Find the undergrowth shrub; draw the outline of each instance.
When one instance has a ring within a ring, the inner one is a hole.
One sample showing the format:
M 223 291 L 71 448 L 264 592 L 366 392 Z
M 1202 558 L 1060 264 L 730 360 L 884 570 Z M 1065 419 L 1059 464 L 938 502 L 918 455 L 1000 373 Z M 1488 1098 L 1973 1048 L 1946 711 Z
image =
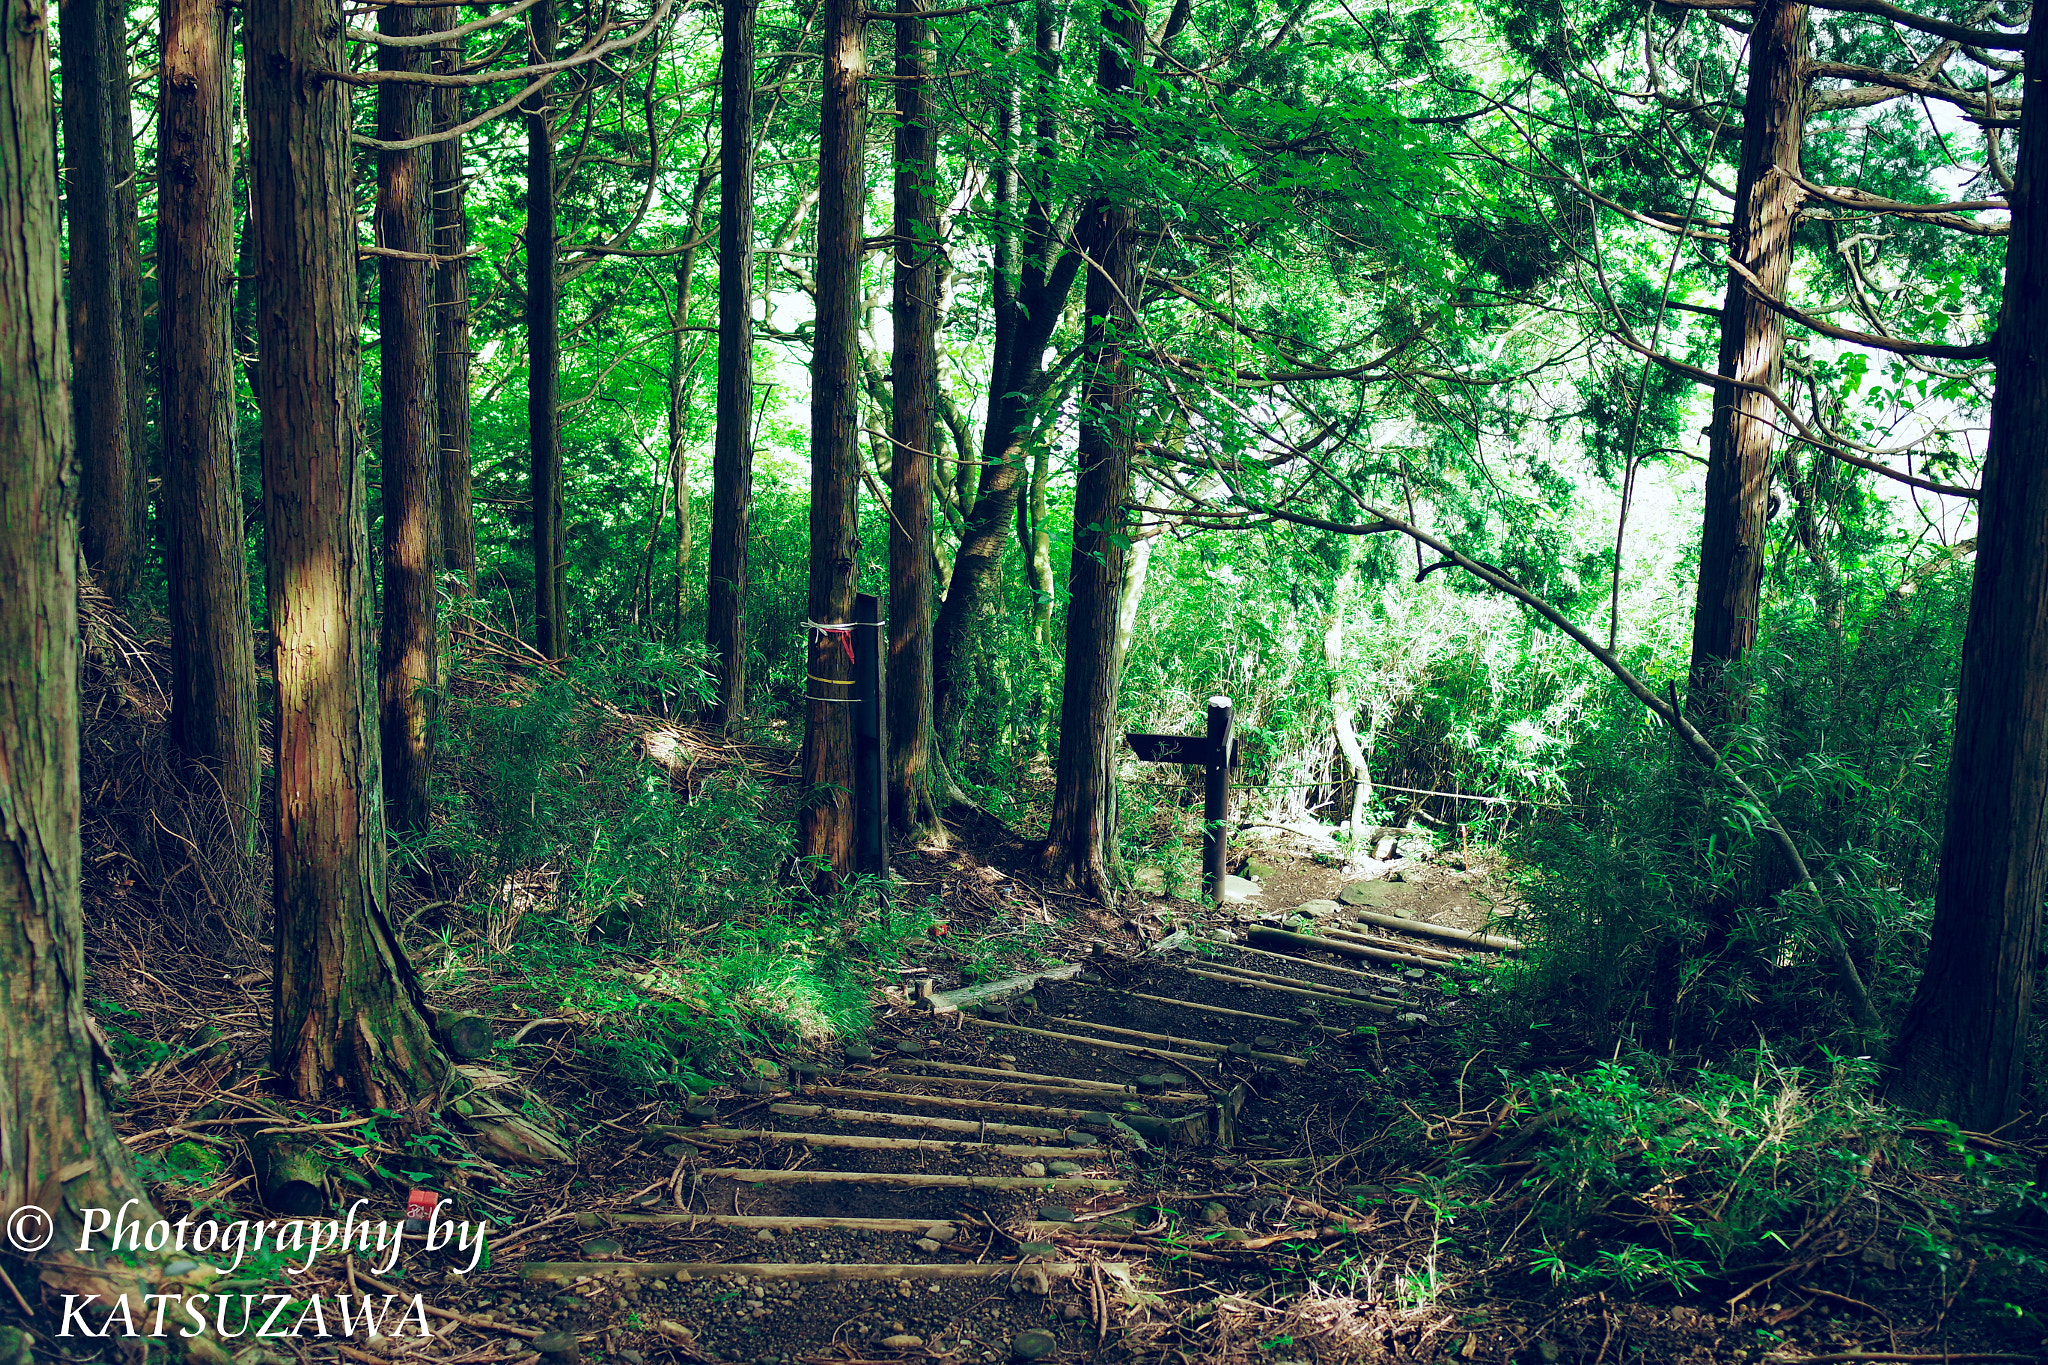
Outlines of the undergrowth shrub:
M 1761 1050 L 1744 1056 L 1745 1069 L 1704 1068 L 1669 1080 L 1646 1068 L 1609 1062 L 1578 1078 L 1542 1073 L 1532 1079 L 1533 1103 L 1549 1105 L 1532 1172 L 1521 1184 L 1531 1192 L 1544 1245 L 1534 1263 L 1556 1280 L 1624 1285 L 1655 1279 L 1689 1290 L 1694 1278 L 1782 1253 L 1811 1225 L 1866 1188 L 1876 1163 L 1902 1154 L 1897 1121 L 1868 1098 L 1875 1069 L 1867 1059 L 1832 1058 L 1825 1072 L 1785 1066 Z
M 595 1074 L 621 1088 L 663 1096 L 704 1089 L 757 1056 L 866 1030 L 870 981 L 851 946 L 864 932 L 876 942 L 859 952 L 887 954 L 887 934 L 875 937 L 868 887 L 822 903 L 801 893 L 790 873 L 795 791 L 747 763 L 742 750 L 693 748 L 678 765 L 648 761 L 650 742 L 695 743 L 627 705 L 666 705 L 702 695 L 701 652 L 618 635 L 580 658 L 568 678 L 486 687 L 480 677 L 462 680 L 444 711 L 442 818 L 430 833 L 401 846 L 402 858 L 439 881 L 454 909 L 426 966 L 428 976 L 490 978 L 501 989 L 539 990 L 551 999 L 550 1009 L 591 1015 L 583 1050 Z
M 1879 1009 L 1897 1015 L 1911 994 L 1931 917 L 1967 574 L 1953 569 L 1920 579 L 1915 593 L 1869 591 L 1842 622 L 1787 610 L 1730 684 L 1750 700 L 1745 716 L 1717 739 L 1722 763 L 1742 776 L 1797 842 L 1817 884 L 1804 889 L 1768 835 L 1766 813 L 1714 776 L 1623 696 L 1594 713 L 1572 748 L 1571 807 L 1518 829 L 1506 843 L 1521 930 L 1539 946 L 1521 966 L 1523 999 L 1504 1008 L 1564 1027 L 1600 1047 L 1622 1038 L 1659 1051 L 1674 1046 L 1725 1052 L 1765 1032 L 1790 1046 L 1853 1042 L 1834 984 L 1830 939 L 1839 933 Z
M 1789 1066 L 1766 1049 L 1754 1049 L 1720 1065 L 1681 1070 L 1650 1059 L 1602 1064 L 1582 1076 L 1537 1073 L 1511 1102 L 1524 1119 L 1513 1144 L 1530 1158 L 1518 1185 L 1540 1243 L 1529 1266 L 1558 1284 L 1635 1290 L 1655 1286 L 1688 1293 L 1712 1281 L 1747 1283 L 1777 1267 L 1816 1261 L 1855 1245 L 1877 1248 L 1882 1259 L 1915 1258 L 1945 1264 L 1972 1253 L 2024 1277 L 2043 1269 L 2037 1250 L 1987 1216 L 2043 1206 L 2029 1154 L 1943 1124 L 1914 1125 L 1875 1099 L 1876 1067 L 1869 1058 L 1826 1055 L 1819 1066 Z M 1443 1187 L 1491 1184 L 1501 1169 L 1454 1160 Z

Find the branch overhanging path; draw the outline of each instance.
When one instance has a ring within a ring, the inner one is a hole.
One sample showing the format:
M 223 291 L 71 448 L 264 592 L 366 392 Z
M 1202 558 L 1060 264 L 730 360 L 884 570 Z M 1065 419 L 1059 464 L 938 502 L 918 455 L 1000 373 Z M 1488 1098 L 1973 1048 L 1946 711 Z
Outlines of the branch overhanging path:
M 1709 773 L 1723 776 L 1762 817 L 1772 839 L 1793 868 L 1796 880 L 1787 895 L 1806 888 L 1822 911 L 1818 918 L 1826 928 L 1826 943 L 1839 988 L 1860 1030 L 1873 1039 L 1883 1026 L 1834 920 L 1826 914 L 1817 883 L 1795 840 L 1753 787 L 1729 765 L 1703 734 L 1687 719 L 1675 696 L 1663 697 L 1560 610 L 1498 568 L 1467 557 L 1450 544 L 1394 514 L 1373 505 L 1333 471 L 1324 470 L 1373 522 L 1353 524 L 1340 523 L 1292 512 L 1244 494 L 1221 461 L 1186 458 L 1181 462 L 1215 472 L 1243 508 L 1271 518 L 1341 534 L 1364 535 L 1397 532 L 1443 556 L 1437 567 L 1455 566 L 1536 612 L 1599 662 L 1650 712 L 1672 728 Z

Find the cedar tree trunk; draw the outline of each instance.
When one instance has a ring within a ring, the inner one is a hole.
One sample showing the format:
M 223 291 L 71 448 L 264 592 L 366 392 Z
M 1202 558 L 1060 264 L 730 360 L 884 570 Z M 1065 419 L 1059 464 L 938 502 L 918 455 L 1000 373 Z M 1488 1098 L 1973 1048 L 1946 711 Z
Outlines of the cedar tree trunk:
M 707 572 L 706 644 L 717 661 L 716 693 L 707 717 L 726 725 L 740 718 L 746 706 L 746 617 L 752 473 L 753 341 L 751 313 L 754 198 L 754 43 L 756 0 L 726 0 L 722 17 L 718 293 L 718 341 L 711 522 Z
M 1765 396 L 1724 383 L 1714 386 L 1688 694 L 1694 721 L 1708 734 L 1742 709 L 1726 691 L 1724 672 L 1744 657 L 1756 640 L 1764 563 L 1764 539 L 1773 443 L 1783 419 Z M 1792 259 L 1795 216 L 1804 193 L 1789 176 L 1799 171 L 1807 98 L 1808 11 L 1793 0 L 1764 0 L 1757 9 L 1750 59 L 1729 255 L 1747 268 L 1773 297 L 1783 297 Z M 1782 371 L 1785 320 L 1756 299 L 1745 281 L 1731 270 L 1724 303 L 1718 374 L 1741 382 L 1776 387 Z
M 690 497 L 688 436 L 691 390 L 697 356 L 685 357 L 684 328 L 688 321 L 695 250 L 686 252 L 674 275 L 675 309 L 671 316 L 672 335 L 668 361 L 667 450 L 667 478 L 677 520 L 673 605 L 673 627 L 679 638 L 687 603 L 686 576 L 693 545 L 694 527 Z M 653 617 L 654 579 L 650 544 L 647 592 L 649 620 Z
M 434 381 L 439 433 L 439 503 L 443 567 L 460 577 L 453 590 L 467 597 L 476 595 L 475 513 L 471 494 L 470 327 L 468 237 L 462 139 L 458 137 L 432 144 L 434 253 L 442 259 L 434 268 L 434 300 L 437 336 Z M 436 132 L 452 128 L 463 120 L 463 96 L 459 88 L 436 87 L 433 92 L 433 121 Z M 460 40 L 436 48 L 435 71 L 452 75 L 461 62 Z M 437 29 L 455 27 L 457 11 L 453 6 L 435 9 Z
M 115 602 L 123 602 L 134 589 L 145 558 L 146 467 L 130 421 L 127 309 L 121 264 L 119 137 L 116 130 L 116 105 L 126 108 L 125 7 L 108 0 L 66 0 L 58 9 L 62 45 L 63 123 L 69 258 L 67 265 L 74 390 L 84 397 L 73 409 L 80 490 L 80 530 L 86 563 Z
M 1085 209 L 1079 227 L 1090 262 L 1085 293 L 1084 372 L 1060 732 L 1052 814 L 1042 866 L 1106 902 L 1113 900 L 1112 851 L 1115 819 L 1114 740 L 1120 659 L 1116 646 L 1116 625 L 1130 540 L 1126 528 L 1131 476 L 1130 367 L 1126 347 L 1136 322 L 1137 273 L 1130 208 L 1111 199 L 1097 199 Z M 1145 32 L 1141 8 L 1104 7 L 1096 83 L 1100 93 L 1111 98 L 1128 91 Z M 1111 114 L 1104 139 L 1111 158 L 1130 140 L 1128 126 Z
M 159 285 L 160 430 L 162 435 L 161 509 L 170 623 L 173 735 L 186 759 L 204 765 L 217 781 L 239 846 L 254 851 L 261 775 L 257 750 L 256 677 L 236 434 L 235 381 L 230 312 L 233 273 L 230 79 L 232 58 L 231 10 L 209 0 L 163 0 L 156 244 Z
M 826 0 L 823 17 L 820 188 L 817 210 L 817 308 L 812 374 L 810 544 L 808 611 L 811 621 L 829 627 L 852 622 L 859 544 L 857 537 L 860 275 L 864 200 L 865 49 L 860 0 Z M 807 714 L 803 761 L 806 802 L 799 819 L 800 853 L 821 860 L 822 882 L 829 887 L 852 871 L 854 856 L 854 673 L 851 631 L 809 630 Z
M 345 69 L 338 0 L 272 0 L 249 10 L 244 37 L 261 361 L 258 368 L 269 612 L 275 644 L 276 795 L 272 1065 L 289 1092 L 310 1100 L 341 1086 L 358 1103 L 398 1109 L 440 1089 L 449 1072 L 430 1034 L 416 982 L 386 916 L 385 859 L 369 632 L 370 580 L 359 407 L 358 321 L 347 88 L 315 73 Z
M 80 899 L 76 574 L 78 539 L 58 232 L 54 116 L 45 28 L 34 11 L 18 11 L 0 36 L 0 429 L 8 434 L 0 444 L 0 1200 L 9 1211 L 31 1203 L 54 1213 L 55 1237 L 40 1264 L 50 1291 L 113 1294 L 149 1287 L 128 1267 L 109 1263 L 104 1277 L 61 1250 L 76 1245 L 84 1209 L 140 1200 L 143 1220 L 155 1217 L 102 1107 L 83 997 L 85 970 Z M 30 1219 L 18 1231 L 41 1231 Z
M 534 576 L 536 645 L 545 658 L 558 659 L 567 653 L 563 527 L 563 473 L 558 424 L 559 342 L 555 173 L 552 123 L 548 90 L 544 87 L 522 105 L 528 124 L 526 251 L 526 323 L 529 344 L 528 435 L 530 450 L 531 550 Z M 533 62 L 555 61 L 561 37 L 556 0 L 542 0 L 528 15 Z
M 429 824 L 434 696 L 439 687 L 436 578 L 441 566 L 437 457 L 439 417 L 433 394 L 435 326 L 431 311 L 427 261 L 385 255 L 377 257 L 383 553 L 381 644 L 379 655 L 379 718 L 386 818 L 391 829 L 419 833 Z M 377 153 L 376 235 L 381 247 L 418 255 L 427 254 L 431 245 L 426 149 Z M 428 92 L 423 86 L 393 81 L 377 86 L 378 138 L 392 143 L 414 139 L 426 132 Z M 413 6 L 378 10 L 379 33 L 409 39 L 429 32 L 426 11 Z M 386 45 L 378 50 L 385 69 L 419 72 L 427 67 L 428 48 Z
M 1997 1130 L 2019 1111 L 2032 991 L 2037 971 L 2048 840 L 2048 206 L 2039 199 L 2048 168 L 2048 28 L 2037 16 L 2030 33 L 2002 316 L 1997 333 L 1997 378 L 1980 500 L 1975 575 L 1962 658 L 1945 828 L 1929 957 L 1892 1055 L 1891 1095 L 1897 1101 L 1976 1131 Z
M 931 636 L 933 616 L 932 531 L 933 496 L 931 487 L 939 275 L 938 221 L 934 193 L 936 154 L 929 69 L 930 22 L 921 17 L 897 20 L 895 66 L 897 110 L 894 192 L 894 285 L 890 471 L 888 715 L 890 748 L 889 797 L 891 823 L 906 837 L 916 839 L 939 827 L 932 766 Z M 922 0 L 902 0 L 905 11 L 919 12 Z

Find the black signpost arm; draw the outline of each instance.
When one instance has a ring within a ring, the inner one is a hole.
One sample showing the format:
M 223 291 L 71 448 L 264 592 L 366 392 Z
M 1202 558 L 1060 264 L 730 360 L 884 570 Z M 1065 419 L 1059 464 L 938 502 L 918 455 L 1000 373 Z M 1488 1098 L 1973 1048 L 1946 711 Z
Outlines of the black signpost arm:
M 1208 699 L 1205 803 L 1203 816 L 1205 829 L 1204 868 L 1205 885 L 1211 903 L 1221 903 L 1226 873 L 1227 829 L 1229 794 L 1229 771 L 1234 739 L 1234 711 L 1231 699 L 1225 696 L 1213 696 Z
M 882 670 L 884 648 L 881 603 L 877 596 L 864 594 L 855 598 L 853 642 L 855 669 L 855 866 L 861 874 L 879 876 L 887 872 L 886 724 Z

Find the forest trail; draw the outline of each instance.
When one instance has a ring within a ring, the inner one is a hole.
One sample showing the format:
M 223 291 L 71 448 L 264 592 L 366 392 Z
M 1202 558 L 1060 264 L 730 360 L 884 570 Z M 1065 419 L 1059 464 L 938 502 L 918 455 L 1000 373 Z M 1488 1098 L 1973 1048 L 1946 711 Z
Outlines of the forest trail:
M 1328 1143 L 1332 1107 L 1424 1023 L 1409 998 L 1444 955 L 1442 940 L 1367 924 L 1326 901 L 1327 961 L 1178 933 L 1129 958 L 1107 952 L 1033 976 L 925 996 L 928 980 L 885 995 L 872 1041 L 776 1068 L 707 1097 L 689 1112 L 695 1125 L 646 1131 L 605 1178 L 618 1193 L 524 1239 L 500 1308 L 524 1323 L 570 1333 L 631 1365 L 668 1347 L 699 1358 L 776 1364 L 881 1359 L 999 1360 L 1130 1352 L 1215 1298 L 1263 1291 L 1275 1257 L 1336 1253 L 1379 1220 L 1352 1207 L 1340 1173 L 1358 1149 Z M 1371 950 L 1406 962 L 1347 956 L 1370 937 Z
M 1822 1211 L 1784 1261 L 1702 1270 L 1680 1291 L 1651 1281 L 1597 1292 L 1544 1283 L 1532 1195 L 1560 1154 L 1553 1104 L 1575 1084 L 1596 1085 L 1602 1058 L 1552 1025 L 1510 1038 L 1474 1008 L 1471 984 L 1506 946 L 1490 916 L 1507 892 L 1483 851 L 1369 866 L 1262 850 L 1239 868 L 1260 880 L 1256 900 L 1217 908 L 1133 893 L 1118 912 L 1054 913 L 1017 846 L 976 828 L 951 849 L 903 855 L 903 931 L 914 891 L 951 918 L 905 940 L 918 965 L 879 970 L 864 1030 L 760 1046 L 709 1093 L 633 1106 L 598 1065 L 606 1039 L 632 1021 L 580 1012 L 536 980 L 472 979 L 452 1002 L 490 1013 L 498 1025 L 497 1081 L 518 1080 L 573 1125 L 574 1160 L 507 1172 L 480 1152 L 332 1133 L 330 1159 L 441 1188 L 454 1217 L 494 1220 L 488 1259 L 471 1269 L 461 1248 L 413 1248 L 385 1283 L 330 1256 L 306 1278 L 251 1266 L 234 1285 L 332 1297 L 367 1290 L 424 1294 L 440 1345 L 378 1334 L 331 1348 L 354 1365 L 436 1360 L 473 1365 L 994 1365 L 1033 1360 L 1289 1365 L 1389 1361 L 1779 1364 L 1858 1358 L 2038 1359 L 1948 1313 L 1961 1289 L 1878 1203 Z M 260 1047 L 162 1062 L 117 1121 L 174 1196 L 260 1218 L 261 1195 L 235 1165 L 177 1171 L 222 1101 L 278 1115 L 257 1093 Z M 104 961 L 99 981 L 136 1005 L 124 1018 L 165 1038 L 184 1036 L 195 1001 L 142 992 L 147 975 Z M 976 986 L 996 944 L 1021 941 L 1067 960 Z M 211 1016 L 235 1031 L 214 1047 L 260 1044 L 263 1011 L 222 1007 Z M 311 1365 L 334 1357 L 245 1344 L 232 1365 Z M 1613 1220 L 1590 1223 L 1599 1236 L 1639 1222 L 1637 1186 L 1611 1183 Z M 1501 1057 L 1554 1087 L 1502 1086 Z M 389 1179 L 368 1217 L 396 1217 Z

